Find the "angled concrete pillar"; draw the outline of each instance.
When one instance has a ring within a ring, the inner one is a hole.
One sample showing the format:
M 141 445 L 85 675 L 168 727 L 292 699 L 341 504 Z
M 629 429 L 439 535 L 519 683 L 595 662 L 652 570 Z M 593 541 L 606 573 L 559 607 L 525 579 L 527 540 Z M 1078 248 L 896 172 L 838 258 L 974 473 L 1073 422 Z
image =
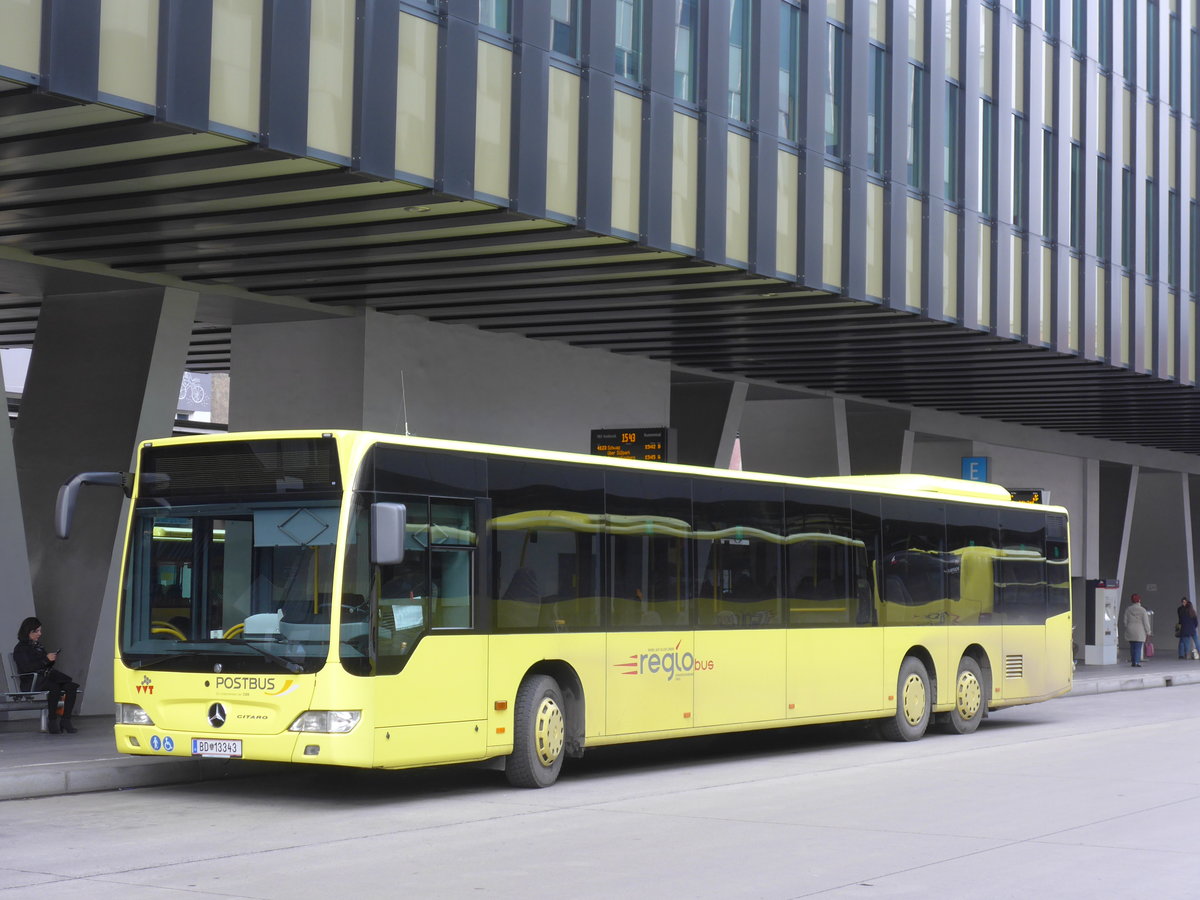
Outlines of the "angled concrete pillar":
M 85 685 L 83 712 L 108 711 L 112 703 L 111 673 L 117 584 L 127 501 L 118 490 L 94 487 L 83 489 L 69 542 L 56 539 L 53 528 L 53 509 L 59 485 L 78 472 L 129 470 L 137 441 L 171 434 L 197 301 L 195 293 L 158 288 L 115 293 L 49 297 L 43 301 L 20 414 L 13 440 L 37 615 L 45 622 L 47 641 L 63 648 L 61 667 Z
M 856 475 L 898 473 L 904 471 L 906 441 L 911 422 L 911 414 L 904 410 L 875 406 L 863 403 L 847 402 L 846 414 L 851 474 Z
M 673 430 L 677 444 L 676 463 L 727 468 L 742 419 L 747 389 L 746 383 L 712 381 L 674 383 L 671 388 L 670 426 Z M 745 464 L 743 457 L 743 468 L 751 468 Z
M 23 519 L 19 513 L 20 499 L 13 447 L 12 432 L 5 406 L 3 424 L 0 428 L 0 524 L 0 572 L 4 572 L 4 589 L 0 597 L 0 640 L 0 651 L 7 652 L 16 640 L 16 633 L 22 619 L 35 613 Z M 0 371 L 0 395 L 5 391 L 2 369 Z
M 362 317 L 234 326 L 232 333 L 229 413 L 231 430 L 290 428 L 358 429 L 580 452 L 588 452 L 592 428 L 666 426 L 670 405 L 670 368 L 660 363 L 508 335 L 366 310 Z
M 1128 538 L 1128 553 L 1122 587 L 1123 602 L 1133 593 L 1140 593 L 1145 607 L 1154 614 L 1155 642 L 1163 653 L 1171 656 L 1176 649 L 1171 630 L 1177 620 L 1177 607 L 1182 596 L 1193 596 L 1190 531 L 1191 512 L 1186 489 L 1186 476 L 1175 472 L 1163 472 L 1141 469 L 1136 475 L 1136 491 L 1133 495 Z
M 740 427 L 743 468 L 747 470 L 798 476 L 834 476 L 850 474 L 845 437 L 845 402 L 839 399 L 823 398 L 748 400 L 745 404 Z

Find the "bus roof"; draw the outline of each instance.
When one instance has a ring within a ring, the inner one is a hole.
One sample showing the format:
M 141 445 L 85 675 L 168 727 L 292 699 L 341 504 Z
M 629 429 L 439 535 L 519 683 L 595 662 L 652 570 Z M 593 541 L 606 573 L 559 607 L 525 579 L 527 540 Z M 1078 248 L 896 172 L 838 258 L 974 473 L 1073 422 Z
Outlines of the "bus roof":
M 575 452 L 522 447 L 410 435 L 402 435 L 347 429 L 318 429 L 314 428 L 239 432 L 174 437 L 145 441 L 143 445 L 167 445 L 224 441 L 327 437 L 349 441 L 362 446 L 379 443 L 472 453 L 489 453 L 579 464 L 629 467 L 663 472 L 802 486 L 829 487 L 841 490 L 865 490 L 869 492 L 961 500 L 965 502 L 1014 503 L 1011 493 L 1001 485 L 919 473 L 847 476 L 799 476 L 617 458 Z M 1066 512 L 1060 508 L 1042 504 L 1042 509 Z

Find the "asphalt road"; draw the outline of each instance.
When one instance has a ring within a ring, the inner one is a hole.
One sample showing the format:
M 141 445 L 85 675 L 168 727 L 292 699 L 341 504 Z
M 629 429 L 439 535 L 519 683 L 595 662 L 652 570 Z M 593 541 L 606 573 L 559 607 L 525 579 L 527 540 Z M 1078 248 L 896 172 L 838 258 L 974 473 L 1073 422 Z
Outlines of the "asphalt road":
M 536 792 L 511 789 L 498 772 L 462 767 L 391 773 L 304 768 L 282 775 L 3 802 L 0 806 L 0 898 L 195 898 L 554 897 L 577 898 L 1024 897 L 1197 896 L 1194 833 L 1200 798 L 1200 685 L 1083 696 L 995 714 L 972 736 L 932 734 L 916 744 L 883 743 L 858 726 L 820 727 L 595 751 L 566 768 L 557 786 Z

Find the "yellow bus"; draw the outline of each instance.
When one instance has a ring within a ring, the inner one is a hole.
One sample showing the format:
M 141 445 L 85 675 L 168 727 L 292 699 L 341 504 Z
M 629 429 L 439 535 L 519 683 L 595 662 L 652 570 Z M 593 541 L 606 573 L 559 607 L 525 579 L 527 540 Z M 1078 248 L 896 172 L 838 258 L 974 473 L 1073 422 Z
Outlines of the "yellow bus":
M 116 739 L 120 752 L 393 768 L 499 759 L 512 785 L 543 788 L 557 780 L 564 759 L 607 744 L 870 718 L 890 740 L 918 740 L 932 722 L 955 734 L 973 732 L 990 710 L 1066 694 L 1072 678 L 1068 525 L 1065 509 L 1014 503 L 1000 486 L 918 475 L 806 479 L 458 442 L 343 431 L 292 431 L 171 438 L 141 445 L 136 473 L 84 473 L 60 490 L 57 527 L 65 537 L 80 484 L 124 484 L 132 499 L 123 567 L 115 658 Z

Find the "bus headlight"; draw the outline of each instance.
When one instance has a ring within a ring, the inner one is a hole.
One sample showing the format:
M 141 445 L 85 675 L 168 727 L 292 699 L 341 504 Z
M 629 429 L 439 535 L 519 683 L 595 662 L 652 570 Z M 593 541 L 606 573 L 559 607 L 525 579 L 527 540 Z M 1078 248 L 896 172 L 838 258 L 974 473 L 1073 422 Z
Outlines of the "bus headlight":
M 325 733 L 348 733 L 357 725 L 361 717 L 361 712 L 356 710 L 329 711 L 325 710 L 311 710 L 303 713 L 289 726 L 289 731 L 298 732 Z
M 116 718 L 117 724 L 151 726 L 155 725 L 153 720 L 143 708 L 137 704 L 120 703 L 116 705 Z

